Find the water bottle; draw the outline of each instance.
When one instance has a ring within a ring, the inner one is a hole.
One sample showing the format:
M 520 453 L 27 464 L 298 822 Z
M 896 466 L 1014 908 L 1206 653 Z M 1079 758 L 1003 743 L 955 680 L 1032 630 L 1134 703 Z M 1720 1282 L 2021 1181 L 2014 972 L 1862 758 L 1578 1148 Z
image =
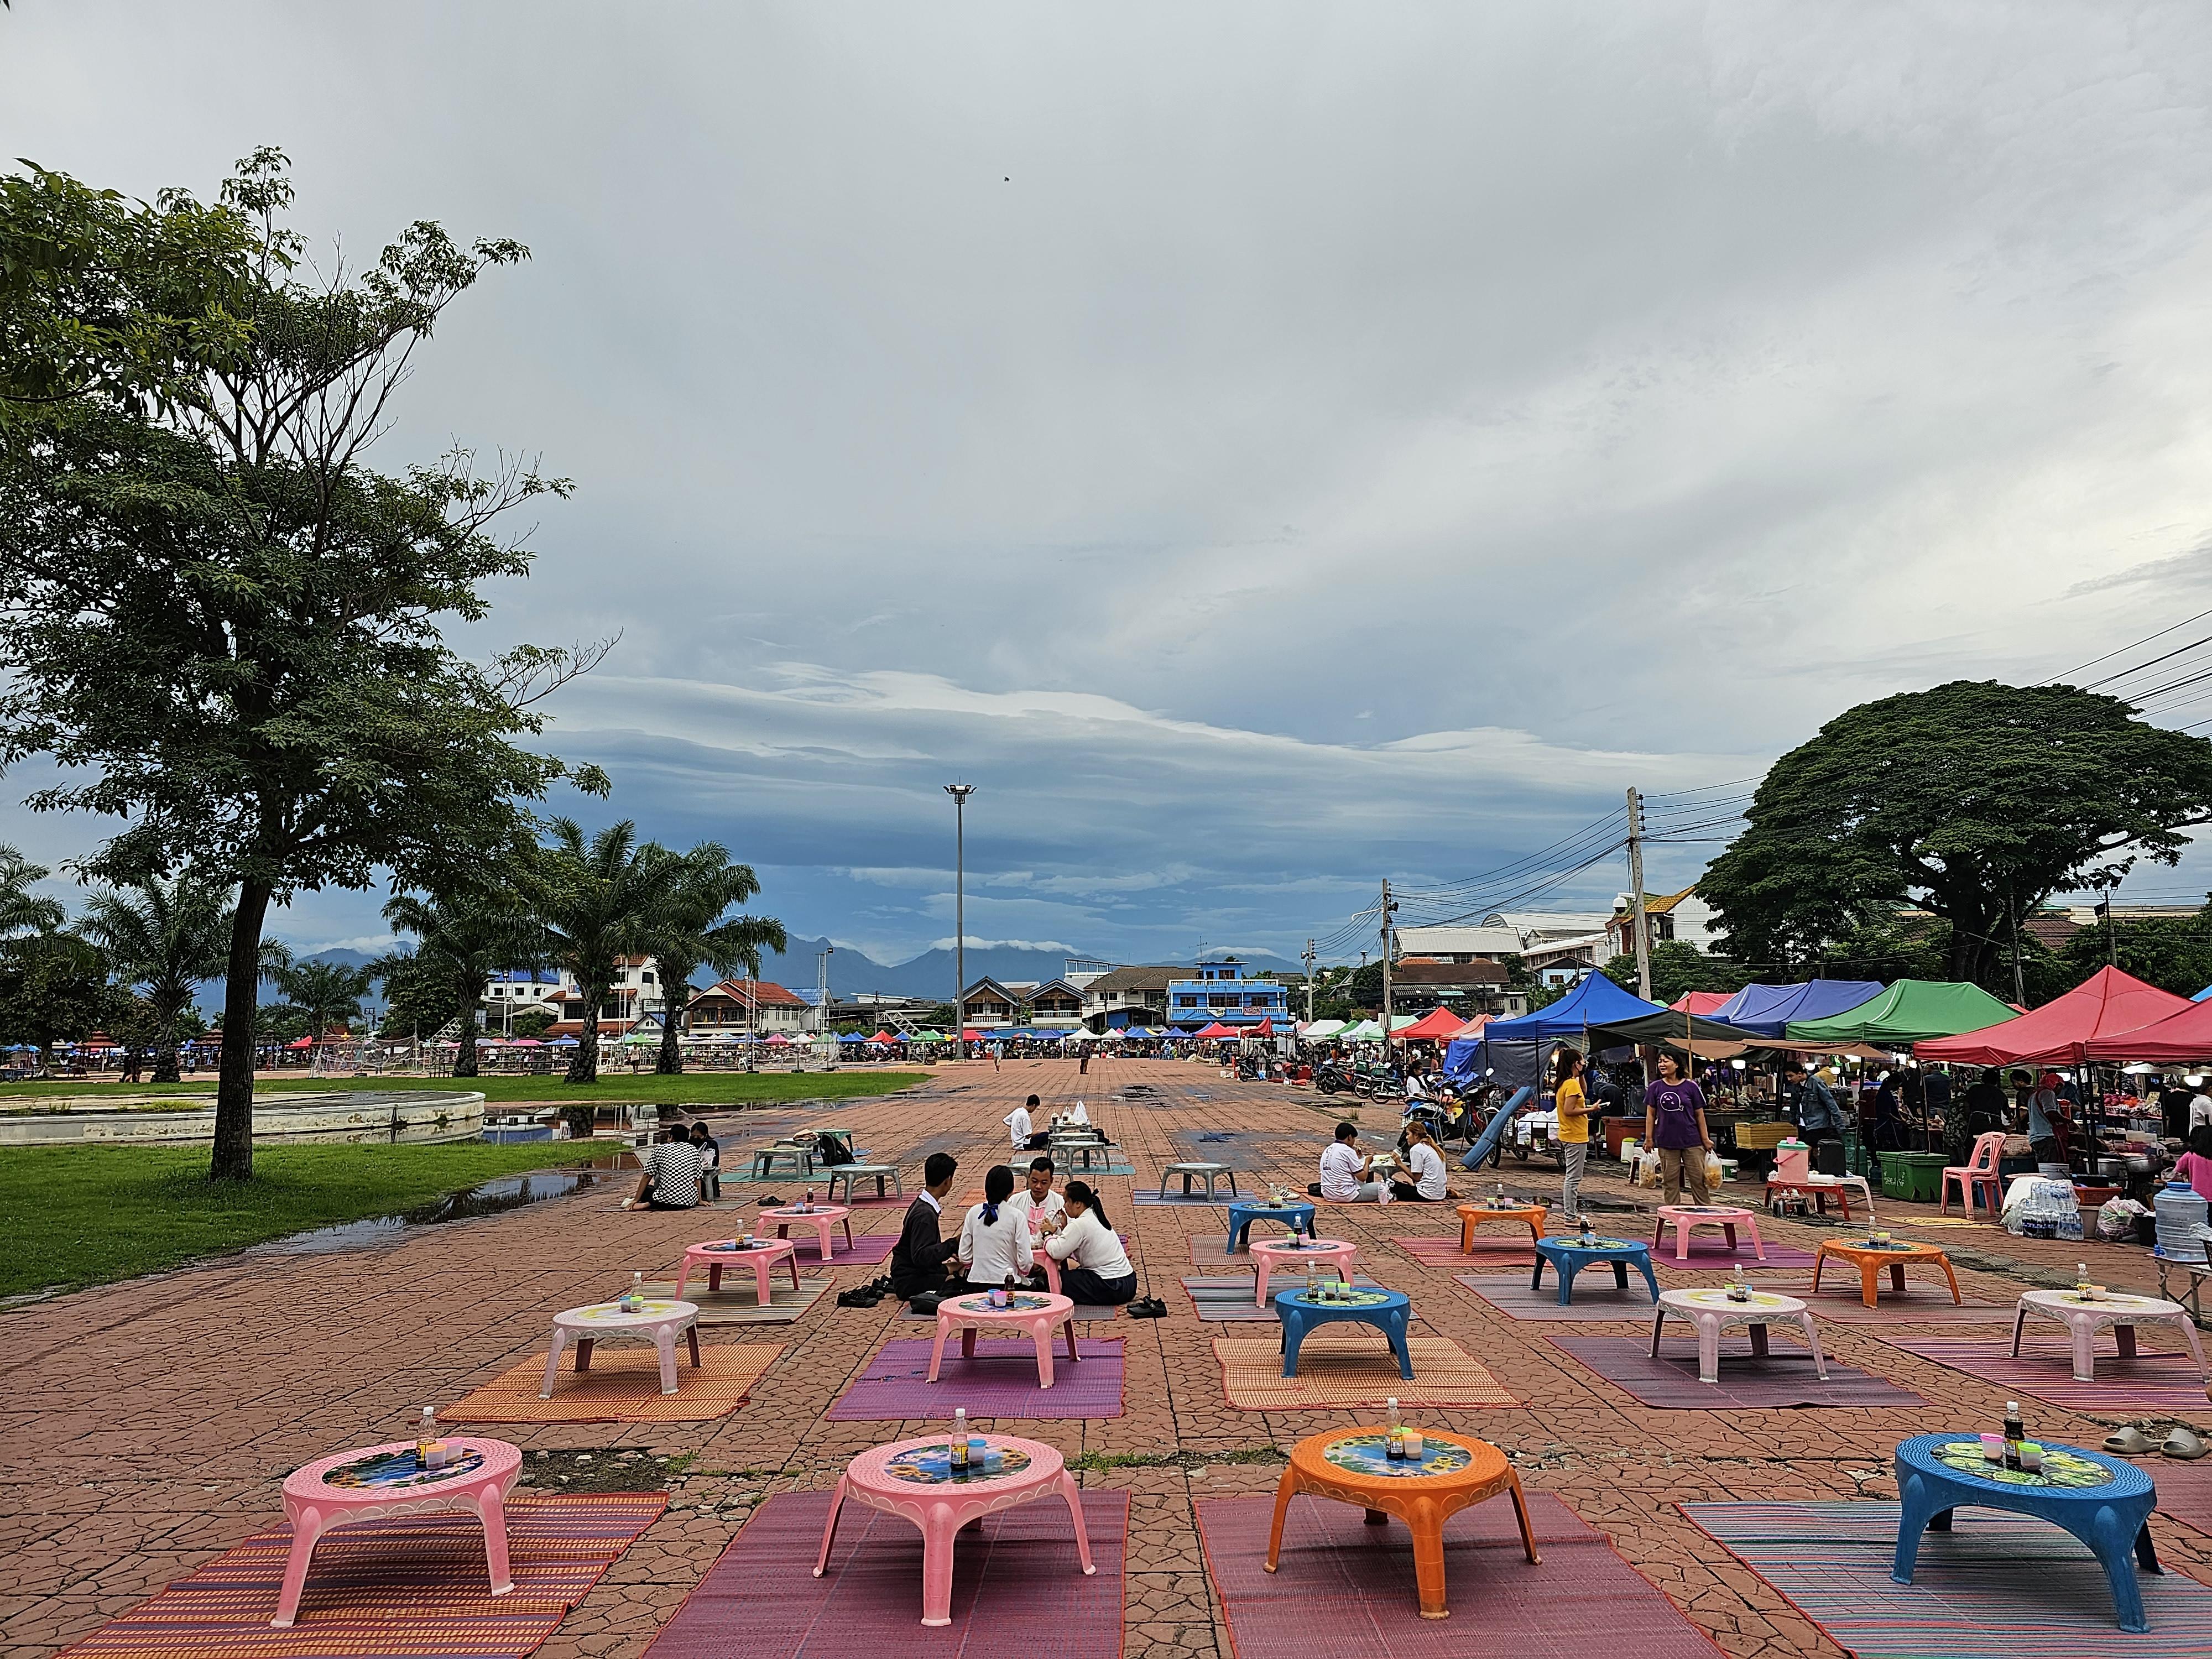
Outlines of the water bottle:
M 427 1405 L 422 1407 L 416 1446 L 416 1458 L 417 1469 L 427 1470 L 431 1468 L 432 1449 L 437 1443 L 438 1435 L 434 1407 Z
M 632 1314 L 641 1311 L 643 1299 L 643 1280 L 641 1272 L 634 1272 L 631 1285 L 618 1304 L 622 1312 Z
M 1386 1457 L 1397 1458 L 1403 1456 L 1403 1425 L 1399 1401 L 1396 1397 L 1389 1397 L 1387 1401 Z
M 2187 1182 L 2178 1179 L 2171 1182 L 2155 1195 L 2156 1237 L 2154 1255 L 2160 1259 L 2181 1262 L 2202 1263 L 2207 1261 L 2204 1240 L 2198 1231 L 2208 1222 L 2208 1201 Z
M 963 1474 L 968 1471 L 969 1440 L 967 1416 L 964 1407 L 956 1407 L 953 1428 L 949 1448 L 951 1470 L 957 1474 Z

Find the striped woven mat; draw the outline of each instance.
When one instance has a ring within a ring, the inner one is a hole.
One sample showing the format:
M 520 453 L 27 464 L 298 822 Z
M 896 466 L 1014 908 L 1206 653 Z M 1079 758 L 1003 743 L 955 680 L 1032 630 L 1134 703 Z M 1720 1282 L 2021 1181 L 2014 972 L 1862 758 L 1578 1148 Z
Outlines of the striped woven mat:
M 696 1322 L 702 1329 L 741 1324 L 792 1323 L 817 1302 L 836 1282 L 827 1278 L 803 1278 L 796 1291 L 787 1279 L 772 1280 L 770 1302 L 764 1308 L 758 1304 L 757 1282 L 749 1273 L 741 1279 L 726 1278 L 723 1290 L 709 1291 L 702 1280 L 686 1283 L 684 1297 L 700 1309 Z M 675 1300 L 675 1280 L 646 1280 L 642 1288 L 647 1297 Z M 624 1285 L 605 1298 L 611 1301 Z
M 1902 1335 L 1877 1327 L 1869 1333 L 1880 1340 L 1983 1380 L 2012 1394 L 2026 1393 L 2053 1405 L 2100 1417 L 2175 1416 L 2194 1424 L 2209 1418 L 2206 1386 L 2194 1362 L 2185 1352 L 2142 1353 L 2133 1360 L 2123 1360 L 2108 1348 L 2096 1354 L 2094 1380 L 2084 1382 L 2072 1378 L 2070 1353 L 2057 1327 L 2029 1325 L 2020 1358 L 2009 1356 L 2010 1338 L 2001 1328 L 1972 1338 Z M 2174 1332 L 2147 1325 L 2140 1333 L 2148 1341 L 2179 1342 Z
M 489 1595 L 483 1528 L 473 1514 L 438 1513 L 365 1522 L 340 1528 L 319 1540 L 293 1628 L 270 1629 L 293 1537 L 289 1525 L 258 1532 L 69 1648 L 70 1659 L 520 1659 L 538 1647 L 666 1504 L 665 1493 L 514 1495 L 505 1508 L 514 1590 L 495 1599 Z
M 2120 1632 L 2103 1570 L 2081 1543 L 2046 1522 L 2001 1511 L 1961 1510 L 1951 1532 L 1924 1534 L 1911 1587 L 1891 1581 L 1899 1510 L 1895 1503 L 1824 1502 L 1796 1504 L 1685 1504 L 1680 1510 L 1858 1659 L 2124 1659 L 2212 1652 L 2212 1589 L 2176 1571 L 2136 1576 L 2150 1626 L 2148 1635 Z
M 1491 1267 L 1530 1266 L 1534 1262 L 1534 1240 L 1523 1231 L 1516 1234 L 1478 1232 L 1474 1238 L 1472 1252 L 1462 1253 L 1457 1234 L 1392 1237 L 1389 1241 L 1417 1262 L 1428 1267 L 1460 1268 Z
M 1414 1336 L 1407 1341 L 1415 1377 L 1403 1380 L 1387 1341 L 1379 1336 L 1315 1335 L 1302 1345 L 1297 1377 L 1283 1378 L 1281 1344 L 1275 1339 L 1215 1339 L 1213 1350 L 1222 1367 L 1225 1397 L 1233 1408 L 1249 1411 L 1330 1410 L 1355 1407 L 1380 1407 L 1394 1396 L 1404 1406 L 1515 1407 L 1522 1405 L 1482 1364 L 1450 1339 Z
M 579 1376 L 566 1352 L 551 1401 L 539 1400 L 546 1360 L 542 1353 L 515 1366 L 455 1403 L 445 1414 L 455 1420 L 487 1423 L 658 1422 L 705 1421 L 728 1415 L 744 1405 L 750 1388 L 784 1350 L 781 1344 L 702 1345 L 701 1367 L 691 1366 L 688 1351 L 679 1344 L 677 1368 L 678 1394 L 665 1396 L 660 1392 L 657 1356 L 651 1347 L 597 1350 L 590 1370 Z

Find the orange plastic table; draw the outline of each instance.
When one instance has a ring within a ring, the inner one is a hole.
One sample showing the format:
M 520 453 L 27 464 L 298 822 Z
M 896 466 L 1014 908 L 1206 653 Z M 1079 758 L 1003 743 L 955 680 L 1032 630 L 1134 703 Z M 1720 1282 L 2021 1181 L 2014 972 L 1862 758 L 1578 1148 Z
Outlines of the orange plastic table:
M 1900 1294 L 1905 1291 L 1905 1265 L 1910 1262 L 1933 1262 L 1940 1266 L 1948 1281 L 1956 1305 L 1963 1304 L 1955 1273 L 1944 1252 L 1939 1247 L 1906 1241 L 1842 1240 L 1821 1239 L 1817 1247 L 1813 1289 L 1819 1291 L 1822 1267 L 1830 1257 L 1843 1259 L 1856 1267 L 1861 1277 L 1864 1306 L 1877 1307 L 1878 1273 L 1887 1266 L 1893 1291 Z
M 1457 1212 L 1462 1219 L 1461 1251 L 1471 1255 L 1474 1228 L 1485 1220 L 1504 1220 L 1527 1224 L 1535 1240 L 1544 1237 L 1547 1207 L 1540 1204 L 1498 1206 L 1488 1203 L 1472 1203 L 1457 1206 Z
M 1297 1443 L 1279 1486 L 1273 1524 L 1265 1570 L 1277 1571 L 1286 1512 L 1291 1498 L 1301 1492 L 1363 1506 L 1369 1524 L 1380 1526 L 1396 1515 L 1413 1534 L 1419 1613 L 1429 1620 L 1448 1618 L 1442 1525 L 1451 1514 L 1502 1493 L 1510 1493 L 1528 1562 L 1540 1561 L 1523 1495 L 1514 1469 L 1498 1449 L 1480 1439 L 1433 1429 L 1425 1430 L 1424 1456 L 1419 1460 L 1390 1460 L 1384 1452 L 1385 1431 L 1372 1426 L 1328 1431 Z

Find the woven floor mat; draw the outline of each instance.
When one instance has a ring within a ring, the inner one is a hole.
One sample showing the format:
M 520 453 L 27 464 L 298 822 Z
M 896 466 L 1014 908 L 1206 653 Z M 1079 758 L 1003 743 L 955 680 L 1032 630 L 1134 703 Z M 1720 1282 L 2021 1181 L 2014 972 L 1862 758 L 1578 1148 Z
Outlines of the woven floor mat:
M 567 1352 L 550 1401 L 538 1399 L 546 1359 L 543 1353 L 524 1361 L 447 1407 L 442 1414 L 456 1421 L 497 1423 L 639 1422 L 702 1422 L 730 1414 L 744 1405 L 750 1388 L 785 1350 L 782 1344 L 702 1344 L 701 1367 L 691 1366 L 688 1352 L 679 1344 L 677 1370 L 679 1393 L 672 1396 L 660 1394 L 657 1356 L 651 1347 L 600 1348 L 593 1353 L 591 1370 L 579 1377 Z
M 1333 1410 L 1352 1407 L 1379 1407 L 1394 1396 L 1405 1407 L 1513 1407 L 1522 1405 L 1478 1359 L 1449 1339 L 1417 1336 L 1408 1339 L 1415 1376 L 1403 1380 L 1387 1342 L 1377 1337 L 1314 1335 L 1302 1345 L 1297 1377 L 1283 1378 L 1281 1347 L 1279 1340 L 1216 1338 L 1213 1346 L 1229 1405 L 1247 1411 Z

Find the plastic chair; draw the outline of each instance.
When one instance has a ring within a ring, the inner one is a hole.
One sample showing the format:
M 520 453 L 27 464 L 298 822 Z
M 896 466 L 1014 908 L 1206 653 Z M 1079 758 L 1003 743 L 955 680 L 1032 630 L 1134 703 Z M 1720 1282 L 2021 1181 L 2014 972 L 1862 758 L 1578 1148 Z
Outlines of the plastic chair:
M 1971 1217 L 1976 1194 L 1986 1188 L 1984 1203 L 1993 1219 L 2001 1211 L 2001 1182 L 1999 1164 L 2006 1136 L 2001 1133 L 1986 1133 L 1978 1137 L 1969 1163 L 1964 1166 L 1945 1166 L 1941 1174 L 1939 1213 L 1947 1213 L 1949 1193 L 1955 1182 L 1960 1192 L 1963 1209 Z

